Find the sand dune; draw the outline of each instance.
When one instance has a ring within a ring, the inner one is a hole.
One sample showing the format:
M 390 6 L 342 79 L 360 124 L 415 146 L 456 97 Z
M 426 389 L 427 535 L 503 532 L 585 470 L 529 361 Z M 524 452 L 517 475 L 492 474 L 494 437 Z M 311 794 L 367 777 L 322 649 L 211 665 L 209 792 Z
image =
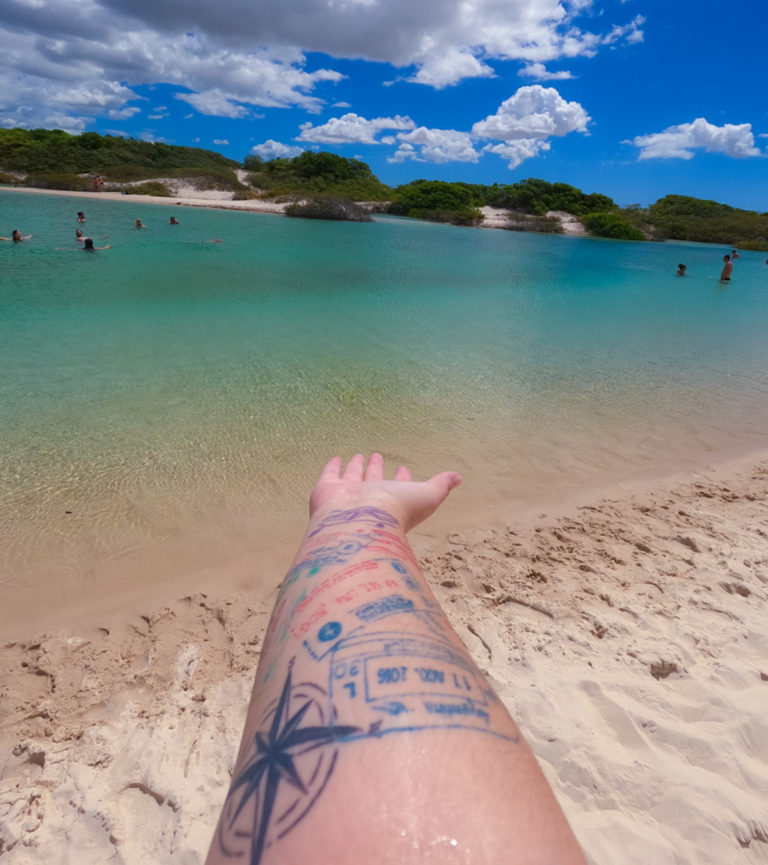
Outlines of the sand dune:
M 647 493 L 598 500 L 558 518 L 541 517 L 501 530 L 477 530 L 451 535 L 445 552 L 422 555 L 425 570 L 456 628 L 524 730 L 589 857 L 595 865 L 768 862 L 768 459 L 756 465 L 710 470 L 688 482 L 659 484 Z M 184 598 L 132 620 L 48 634 L 4 646 L 0 653 L 0 691 L 3 707 L 0 789 L 0 853 L 6 863 L 202 863 L 232 767 L 253 673 L 269 614 L 268 605 L 207 593 Z

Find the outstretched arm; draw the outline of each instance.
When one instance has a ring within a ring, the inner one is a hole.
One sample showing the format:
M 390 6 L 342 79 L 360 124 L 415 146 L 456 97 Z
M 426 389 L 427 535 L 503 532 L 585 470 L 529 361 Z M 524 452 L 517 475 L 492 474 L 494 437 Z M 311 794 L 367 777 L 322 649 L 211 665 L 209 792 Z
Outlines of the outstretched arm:
M 399 467 L 393 480 L 385 480 L 382 456 L 373 453 L 367 465 L 359 453 L 344 468 L 337 457 L 327 463 L 311 496 L 308 530 L 281 589 L 267 632 L 232 781 L 206 865 L 232 862 L 324 865 L 464 863 L 583 865 L 585 860 L 550 789 L 519 730 L 449 624 L 424 580 L 405 533 L 433 513 L 462 479 L 454 472 L 443 472 L 424 482 L 413 482 L 408 468 Z

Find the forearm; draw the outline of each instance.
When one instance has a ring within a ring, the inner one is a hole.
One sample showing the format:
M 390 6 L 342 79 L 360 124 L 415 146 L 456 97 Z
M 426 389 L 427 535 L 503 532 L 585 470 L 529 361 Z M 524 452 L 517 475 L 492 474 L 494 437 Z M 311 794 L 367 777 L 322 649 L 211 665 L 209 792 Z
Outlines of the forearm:
M 584 862 L 541 772 L 515 725 L 454 632 L 427 585 L 405 537 L 399 514 L 369 506 L 344 510 L 322 509 L 314 514 L 299 552 L 283 583 L 264 644 L 243 739 L 225 809 L 207 862 L 213 865 L 240 853 L 251 863 L 466 862 Z

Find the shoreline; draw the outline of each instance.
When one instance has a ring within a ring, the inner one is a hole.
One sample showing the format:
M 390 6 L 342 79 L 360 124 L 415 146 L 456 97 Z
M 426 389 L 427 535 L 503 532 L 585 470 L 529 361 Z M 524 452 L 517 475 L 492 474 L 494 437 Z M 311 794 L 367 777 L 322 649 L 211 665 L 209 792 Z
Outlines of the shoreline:
M 281 202 L 274 199 L 250 199 L 243 201 L 235 201 L 221 196 L 228 194 L 212 190 L 208 196 L 196 196 L 192 187 L 187 186 L 183 194 L 168 197 L 164 197 L 136 194 L 126 195 L 122 193 L 106 191 L 97 193 L 93 192 L 65 190 L 50 190 L 20 186 L 7 187 L 3 186 L 0 190 L 16 191 L 26 194 L 53 195 L 91 200 L 128 201 L 138 204 L 149 204 L 217 209 L 278 215 L 284 215 L 285 209 L 290 202 Z M 484 205 L 481 209 L 483 216 L 483 223 L 473 227 L 499 230 L 508 230 L 509 211 Z M 581 223 L 572 215 L 554 211 L 547 214 L 556 216 L 560 221 L 563 229 L 562 236 L 588 236 Z
M 737 858 L 748 865 L 763 861 L 766 828 L 762 804 L 768 795 L 768 726 L 764 709 L 768 691 L 768 508 L 768 451 L 657 479 L 639 478 L 565 502 L 557 499 L 546 512 L 518 514 L 504 525 L 451 532 L 442 551 L 415 532 L 415 549 L 437 597 L 478 664 L 518 720 L 593 865 L 618 861 L 716 865 Z M 0 651 L 0 692 L 8 709 L 0 735 L 7 758 L 0 771 L 1 843 L 9 865 L 55 857 L 61 846 L 92 851 L 94 861 L 117 856 L 127 865 L 148 861 L 202 863 L 235 757 L 243 714 L 280 574 L 258 594 L 225 588 L 211 573 L 211 583 L 168 602 L 45 633 L 30 627 L 27 639 L 7 642 Z

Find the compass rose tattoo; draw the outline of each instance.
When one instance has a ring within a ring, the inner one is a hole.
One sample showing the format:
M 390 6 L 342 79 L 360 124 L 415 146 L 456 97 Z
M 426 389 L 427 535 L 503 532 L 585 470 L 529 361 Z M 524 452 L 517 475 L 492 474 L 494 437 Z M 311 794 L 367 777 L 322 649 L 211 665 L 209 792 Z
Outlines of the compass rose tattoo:
M 225 855 L 241 858 L 250 846 L 250 865 L 257 865 L 272 842 L 281 838 L 297 825 L 311 809 L 332 775 L 337 757 L 336 741 L 360 732 L 359 727 L 336 725 L 327 708 L 327 693 L 319 686 L 309 683 L 292 685 L 292 661 L 281 694 L 264 715 L 260 729 L 254 735 L 244 764 L 231 784 L 219 830 L 219 842 Z

